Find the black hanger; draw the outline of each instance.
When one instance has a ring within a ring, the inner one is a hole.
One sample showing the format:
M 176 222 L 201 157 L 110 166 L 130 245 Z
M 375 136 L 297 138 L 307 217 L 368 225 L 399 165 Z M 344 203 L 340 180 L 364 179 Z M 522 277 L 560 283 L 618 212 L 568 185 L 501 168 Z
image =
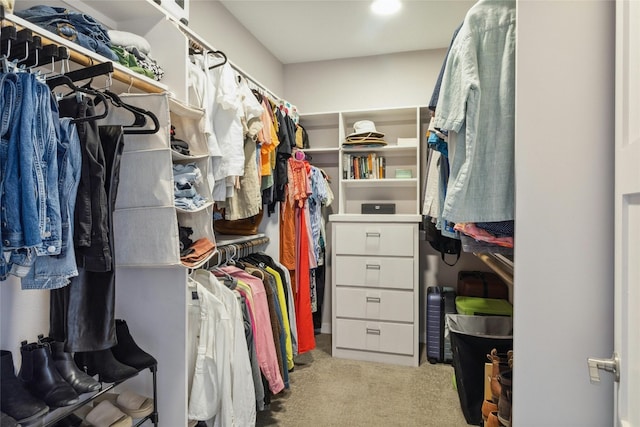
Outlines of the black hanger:
M 89 79 L 97 76 L 109 74 L 114 71 L 112 62 L 106 62 L 86 67 L 85 67 L 56 76 L 53 76 L 46 80 L 50 88 L 52 88 L 64 83 L 67 79 L 73 82 Z M 88 89 L 95 90 L 89 86 L 85 85 L 84 88 Z M 61 57 L 61 52 L 58 52 L 58 56 Z M 69 58 L 60 58 L 64 60 Z
M 74 84 L 72 80 L 65 75 L 56 76 L 54 82 L 47 80 L 46 82 L 51 90 L 60 85 L 65 85 L 77 93 L 83 93 L 97 97 L 96 105 L 100 102 L 104 102 L 104 112 L 97 115 L 74 119 L 73 118 L 72 123 L 78 123 L 96 120 L 106 117 L 108 113 L 108 105 L 105 96 L 101 92 L 88 88 L 79 87 Z
M 123 133 L 127 134 L 156 134 L 160 128 L 159 120 L 155 114 L 142 108 L 125 103 L 118 95 L 108 90 L 104 90 L 105 97 L 108 97 L 115 106 L 123 108 L 130 112 L 134 115 L 134 123 L 124 127 Z M 144 127 L 147 123 L 146 117 L 151 119 L 154 124 L 154 129 L 131 129 L 134 128 L 139 128 Z
M 217 68 L 227 63 L 228 60 L 226 54 L 223 53 L 225 52 L 219 51 L 210 51 L 209 54 L 212 54 L 221 56 L 223 58 L 223 62 L 219 63 L 209 67 L 209 70 Z

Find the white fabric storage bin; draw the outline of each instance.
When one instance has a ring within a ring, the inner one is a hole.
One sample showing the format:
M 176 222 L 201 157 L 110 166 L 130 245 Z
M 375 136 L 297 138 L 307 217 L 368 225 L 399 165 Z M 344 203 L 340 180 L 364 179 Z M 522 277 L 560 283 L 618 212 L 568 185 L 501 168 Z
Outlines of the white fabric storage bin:
M 200 108 L 189 106 L 175 99 L 170 97 L 169 100 L 170 120 L 175 129 L 175 138 L 185 141 L 189 146 L 190 156 L 184 156 L 184 158 L 195 157 L 208 156 L 207 140 L 204 129 L 204 110 Z
M 171 149 L 158 149 L 156 150 L 128 151 L 123 153 L 121 160 L 119 188 L 115 208 L 120 209 L 143 207 L 174 206 L 174 186 L 171 155 Z
M 181 211 L 177 211 L 177 218 L 178 226 L 193 228 L 193 234 L 190 236 L 191 240 L 195 241 L 201 238 L 205 237 L 215 244 L 216 242 L 212 226 L 213 210 L 213 205 L 209 204 L 208 206 L 196 212 L 192 212 L 186 213 Z
M 114 227 L 115 266 L 163 266 L 180 265 L 178 224 L 176 218 L 176 210 L 172 207 L 159 207 L 157 208 L 141 208 L 116 210 L 113 215 Z
M 206 238 L 213 243 L 214 247 L 217 247 L 215 236 L 212 226 L 213 204 L 211 202 L 209 205 L 199 211 L 186 213 L 179 211 L 177 212 L 178 220 L 178 227 L 189 227 L 193 230 L 193 234 L 188 237 L 194 242 L 202 238 Z M 204 259 L 203 259 L 195 265 L 190 265 L 189 268 L 198 268 L 206 263 L 217 251 L 217 248 Z

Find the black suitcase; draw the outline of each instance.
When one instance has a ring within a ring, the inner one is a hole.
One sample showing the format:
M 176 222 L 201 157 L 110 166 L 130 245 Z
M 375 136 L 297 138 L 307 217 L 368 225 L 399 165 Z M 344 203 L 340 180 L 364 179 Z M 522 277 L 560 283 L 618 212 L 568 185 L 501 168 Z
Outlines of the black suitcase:
M 429 286 L 427 291 L 426 329 L 427 339 L 427 360 L 432 364 L 440 362 L 451 363 L 453 358 L 451 348 L 451 342 L 448 334 L 445 334 L 445 315 L 448 313 L 456 313 L 455 299 L 456 295 L 454 289 L 450 287 L 434 286 Z

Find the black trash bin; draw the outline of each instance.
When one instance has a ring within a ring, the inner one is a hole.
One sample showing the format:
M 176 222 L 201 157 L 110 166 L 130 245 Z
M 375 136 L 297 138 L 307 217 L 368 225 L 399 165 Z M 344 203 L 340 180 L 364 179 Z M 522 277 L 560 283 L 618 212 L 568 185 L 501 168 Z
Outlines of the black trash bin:
M 500 354 L 512 350 L 513 338 L 513 323 L 511 317 L 495 316 L 479 316 L 452 314 L 448 314 L 446 320 L 450 332 L 454 369 L 458 394 L 464 416 L 468 424 L 479 425 L 482 419 L 481 409 L 484 398 L 484 366 L 488 355 L 494 347 Z

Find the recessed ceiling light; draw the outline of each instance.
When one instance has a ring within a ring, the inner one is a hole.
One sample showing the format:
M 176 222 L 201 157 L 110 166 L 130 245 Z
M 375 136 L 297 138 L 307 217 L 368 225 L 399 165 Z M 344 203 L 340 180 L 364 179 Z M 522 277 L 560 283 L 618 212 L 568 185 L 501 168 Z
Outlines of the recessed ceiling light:
M 376 0 L 372 3 L 371 8 L 373 12 L 379 15 L 388 15 L 393 14 L 399 11 L 401 7 L 401 4 L 399 0 Z

